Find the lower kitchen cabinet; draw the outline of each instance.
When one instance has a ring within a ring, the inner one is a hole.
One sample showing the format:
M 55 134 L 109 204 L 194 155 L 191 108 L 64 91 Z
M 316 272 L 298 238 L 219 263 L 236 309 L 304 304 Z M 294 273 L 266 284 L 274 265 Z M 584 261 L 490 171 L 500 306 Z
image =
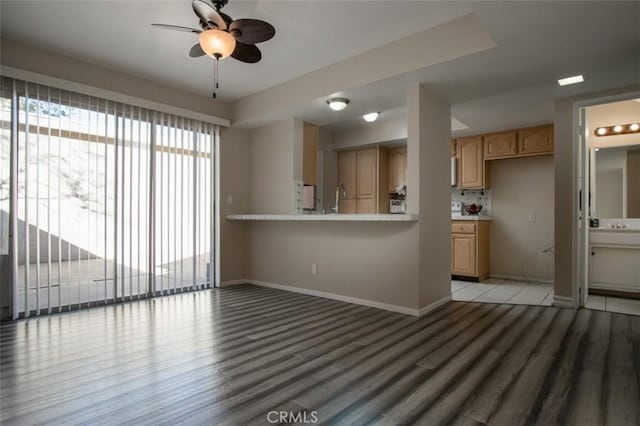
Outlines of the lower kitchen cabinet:
M 452 239 L 451 244 L 452 266 L 452 275 L 477 279 L 481 281 L 487 278 L 489 274 L 489 221 L 452 221 Z

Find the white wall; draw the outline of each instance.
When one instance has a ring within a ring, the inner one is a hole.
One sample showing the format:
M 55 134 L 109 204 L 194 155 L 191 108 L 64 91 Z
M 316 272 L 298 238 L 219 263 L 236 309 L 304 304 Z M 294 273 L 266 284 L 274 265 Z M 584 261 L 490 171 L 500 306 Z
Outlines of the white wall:
M 490 227 L 490 276 L 501 276 L 550 281 L 553 277 L 553 253 L 542 253 L 554 244 L 554 169 L 553 156 L 542 156 L 514 159 L 490 161 L 492 184 L 492 221 Z M 535 214 L 535 222 L 529 222 L 529 213 Z

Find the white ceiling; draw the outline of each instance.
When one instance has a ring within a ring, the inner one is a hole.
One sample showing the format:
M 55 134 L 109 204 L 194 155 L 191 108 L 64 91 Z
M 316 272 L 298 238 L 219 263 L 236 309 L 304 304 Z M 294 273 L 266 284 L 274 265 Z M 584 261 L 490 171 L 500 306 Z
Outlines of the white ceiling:
M 2 0 L 2 36 L 54 51 L 201 94 L 212 91 L 213 61 L 207 57 L 189 58 L 188 51 L 197 41 L 197 34 L 169 31 L 151 27 L 150 23 L 161 23 L 198 28 L 198 20 L 191 7 L 191 0 L 138 1 L 72 1 Z M 285 1 L 265 0 L 257 1 L 231 0 L 222 10 L 235 19 L 252 18 L 265 20 L 276 27 L 276 37 L 258 45 L 264 56 L 258 64 L 245 64 L 232 59 L 224 60 L 220 65 L 221 81 L 220 100 L 232 101 L 322 67 L 469 13 L 470 7 L 464 4 L 435 4 L 426 2 L 338 1 Z
M 222 63 L 220 97 L 228 101 L 234 101 L 317 69 L 446 22 L 473 11 L 498 45 L 493 49 L 353 89 L 343 93 L 352 100 L 348 109 L 340 113 L 329 111 L 323 99 L 311 99 L 301 107 L 296 106 L 296 115 L 336 131 L 363 125 L 360 114 L 374 110 L 395 118 L 402 115 L 407 84 L 420 82 L 451 103 L 453 116 L 470 128 L 457 131 L 460 135 L 552 121 L 554 98 L 632 84 L 640 84 L 640 2 L 541 2 L 443 2 L 421 1 L 322 1 L 318 0 L 256 1 L 230 0 L 224 11 L 235 18 L 247 17 L 267 20 L 275 26 L 277 33 L 275 39 L 259 45 L 263 52 L 262 63 L 251 65 L 229 60 Z M 23 1 L 1 0 L 1 35 L 6 37 L 201 94 L 211 92 L 212 63 L 207 58 L 191 59 L 186 52 L 196 41 L 195 35 L 166 31 L 150 27 L 152 22 L 191 26 L 197 22 L 189 1 Z M 576 86 L 558 87 L 555 79 L 584 72 L 587 82 Z

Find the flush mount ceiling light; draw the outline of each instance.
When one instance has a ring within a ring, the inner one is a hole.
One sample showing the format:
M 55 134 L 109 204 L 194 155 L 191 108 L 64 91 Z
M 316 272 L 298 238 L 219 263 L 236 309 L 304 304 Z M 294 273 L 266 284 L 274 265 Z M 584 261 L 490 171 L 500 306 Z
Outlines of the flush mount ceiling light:
M 376 121 L 379 115 L 379 113 L 377 112 L 373 112 L 371 113 L 365 114 L 362 116 L 365 121 L 368 122 L 372 122 Z
M 584 82 L 584 78 L 583 75 L 577 75 L 573 76 L 560 79 L 557 80 L 559 85 L 562 86 L 570 85 Z
M 335 97 L 337 98 L 331 98 L 327 100 L 327 103 L 332 110 L 336 111 L 340 111 L 345 109 L 349 103 L 349 100 L 345 98 L 341 98 Z
M 640 133 L 640 123 L 631 123 L 633 124 L 615 125 L 614 126 L 598 127 L 594 132 L 596 136 L 611 136 L 627 134 Z

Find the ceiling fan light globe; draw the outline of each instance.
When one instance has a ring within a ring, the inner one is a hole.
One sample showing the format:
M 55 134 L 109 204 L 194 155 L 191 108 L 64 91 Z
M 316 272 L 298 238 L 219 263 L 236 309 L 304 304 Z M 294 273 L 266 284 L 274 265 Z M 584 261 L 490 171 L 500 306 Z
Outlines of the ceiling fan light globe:
M 223 59 L 231 55 L 235 49 L 236 45 L 236 40 L 232 35 L 225 31 L 212 29 L 200 32 L 199 39 L 199 43 L 203 51 L 212 58 Z

